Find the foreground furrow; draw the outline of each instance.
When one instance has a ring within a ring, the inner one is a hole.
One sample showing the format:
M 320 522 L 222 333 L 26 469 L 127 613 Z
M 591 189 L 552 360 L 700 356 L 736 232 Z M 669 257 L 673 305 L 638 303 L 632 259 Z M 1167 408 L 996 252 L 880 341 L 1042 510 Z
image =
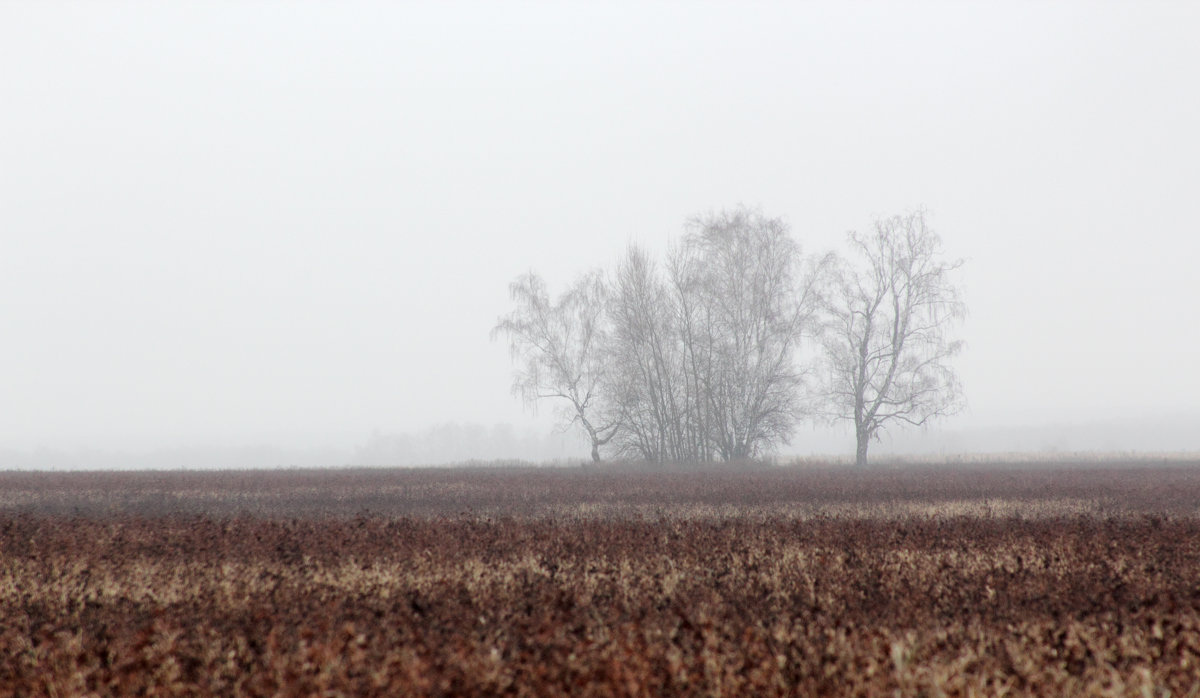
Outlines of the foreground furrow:
M 976 517 L 687 519 L 579 520 L 373 517 L 289 520 L 197 517 L 72 518 L 19 515 L 0 517 L 0 694 L 44 695 L 213 694 L 471 695 L 876 694 L 898 690 L 914 694 L 1087 693 L 1184 695 L 1200 683 L 1200 523 L 1189 517 L 980 518 Z

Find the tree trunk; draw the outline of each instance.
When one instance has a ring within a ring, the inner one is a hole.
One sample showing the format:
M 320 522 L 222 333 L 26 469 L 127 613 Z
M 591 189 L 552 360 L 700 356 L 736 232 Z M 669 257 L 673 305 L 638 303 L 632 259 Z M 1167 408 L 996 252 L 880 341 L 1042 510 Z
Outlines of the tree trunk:
M 599 450 L 600 446 L 608 442 L 613 437 L 611 432 L 607 438 L 601 438 L 594 427 L 588 420 L 584 414 L 584 409 L 576 402 L 576 408 L 579 420 L 589 435 L 592 444 L 591 455 L 594 463 L 599 463 L 601 459 Z
M 864 469 L 867 465 L 867 456 L 870 434 L 864 429 L 860 429 L 856 431 L 857 442 L 856 459 L 856 467 Z

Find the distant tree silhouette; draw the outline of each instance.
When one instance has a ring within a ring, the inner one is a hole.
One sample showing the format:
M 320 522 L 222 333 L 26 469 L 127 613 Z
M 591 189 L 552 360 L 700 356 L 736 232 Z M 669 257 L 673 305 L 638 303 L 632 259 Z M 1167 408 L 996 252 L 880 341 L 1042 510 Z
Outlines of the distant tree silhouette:
M 828 379 L 827 404 L 829 416 L 854 422 L 856 437 L 856 465 L 866 466 L 869 442 L 891 423 L 921 426 L 934 418 L 956 412 L 962 407 L 960 383 L 948 362 L 962 348 L 962 342 L 950 339 L 950 329 L 965 316 L 965 307 L 950 277 L 962 262 L 941 260 L 941 240 L 927 225 L 924 210 L 877 221 L 872 234 L 849 233 L 851 259 L 836 259 L 831 266 L 822 304 L 824 318 L 823 347 Z
M 493 340 L 501 334 L 508 339 L 512 356 L 521 364 L 514 376 L 513 391 L 535 410 L 539 401 L 548 398 L 558 400 L 562 406 L 559 412 L 568 425 L 579 425 L 590 438 L 592 461 L 601 461 L 600 448 L 612 439 L 619 425 L 619 418 L 606 409 L 601 397 L 607 367 L 603 355 L 605 339 L 604 315 L 607 293 L 602 274 L 594 271 L 580 278 L 555 303 L 550 300 L 544 281 L 532 271 L 516 279 L 508 289 L 516 307 L 512 312 L 502 317 L 492 331 Z

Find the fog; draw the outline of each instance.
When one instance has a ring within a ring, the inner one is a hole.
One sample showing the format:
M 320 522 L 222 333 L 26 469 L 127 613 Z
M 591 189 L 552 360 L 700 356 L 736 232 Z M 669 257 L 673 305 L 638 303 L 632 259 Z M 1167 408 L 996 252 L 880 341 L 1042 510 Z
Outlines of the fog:
M 865 230 L 878 218 L 924 206 L 949 255 L 966 260 L 959 277 L 970 316 L 958 332 L 968 345 L 956 363 L 969 406 L 929 429 L 886 435 L 877 452 L 1200 451 L 1200 298 L 1194 273 L 1200 242 L 1195 203 L 1200 187 L 1199 5 L 1188 3 L 597 3 L 299 3 L 4 3 L 0 19 L 0 467 L 212 467 L 584 457 L 583 442 L 557 432 L 549 404 L 534 415 L 510 392 L 512 366 L 506 344 L 489 340 L 489 330 L 509 307 L 507 283 L 535 269 L 557 290 L 583 270 L 611 266 L 630 241 L 663 252 L 689 216 L 743 204 L 783 218 L 808 253 L 840 248 L 848 230 Z M 803 425 L 787 453 L 853 454 L 852 430 Z M 453 428 L 479 436 L 474 451 L 431 446 Z

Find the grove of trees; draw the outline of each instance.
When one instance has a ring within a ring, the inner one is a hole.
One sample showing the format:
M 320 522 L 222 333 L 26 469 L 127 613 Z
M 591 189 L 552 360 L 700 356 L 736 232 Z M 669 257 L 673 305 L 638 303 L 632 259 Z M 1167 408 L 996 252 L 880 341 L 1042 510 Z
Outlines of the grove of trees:
M 784 444 L 803 420 L 850 420 L 856 427 L 856 463 L 866 465 L 868 444 L 890 424 L 920 425 L 961 408 L 961 389 L 949 361 L 962 347 L 950 334 L 965 312 L 951 274 L 961 263 L 941 260 L 941 239 L 927 227 L 923 210 L 878 221 L 871 235 L 849 234 L 850 254 L 805 255 L 782 220 L 742 207 L 692 219 L 661 263 L 633 244 L 611 272 L 591 271 L 578 279 L 558 297 L 552 299 L 543 280 L 531 271 L 509 284 L 513 310 L 499 319 L 492 337 L 505 336 L 517 365 L 512 389 L 532 406 L 547 398 L 554 401 L 565 424 L 578 426 L 590 438 L 593 461 L 600 461 L 602 448 L 614 457 L 659 462 L 736 461 L 764 456 Z

